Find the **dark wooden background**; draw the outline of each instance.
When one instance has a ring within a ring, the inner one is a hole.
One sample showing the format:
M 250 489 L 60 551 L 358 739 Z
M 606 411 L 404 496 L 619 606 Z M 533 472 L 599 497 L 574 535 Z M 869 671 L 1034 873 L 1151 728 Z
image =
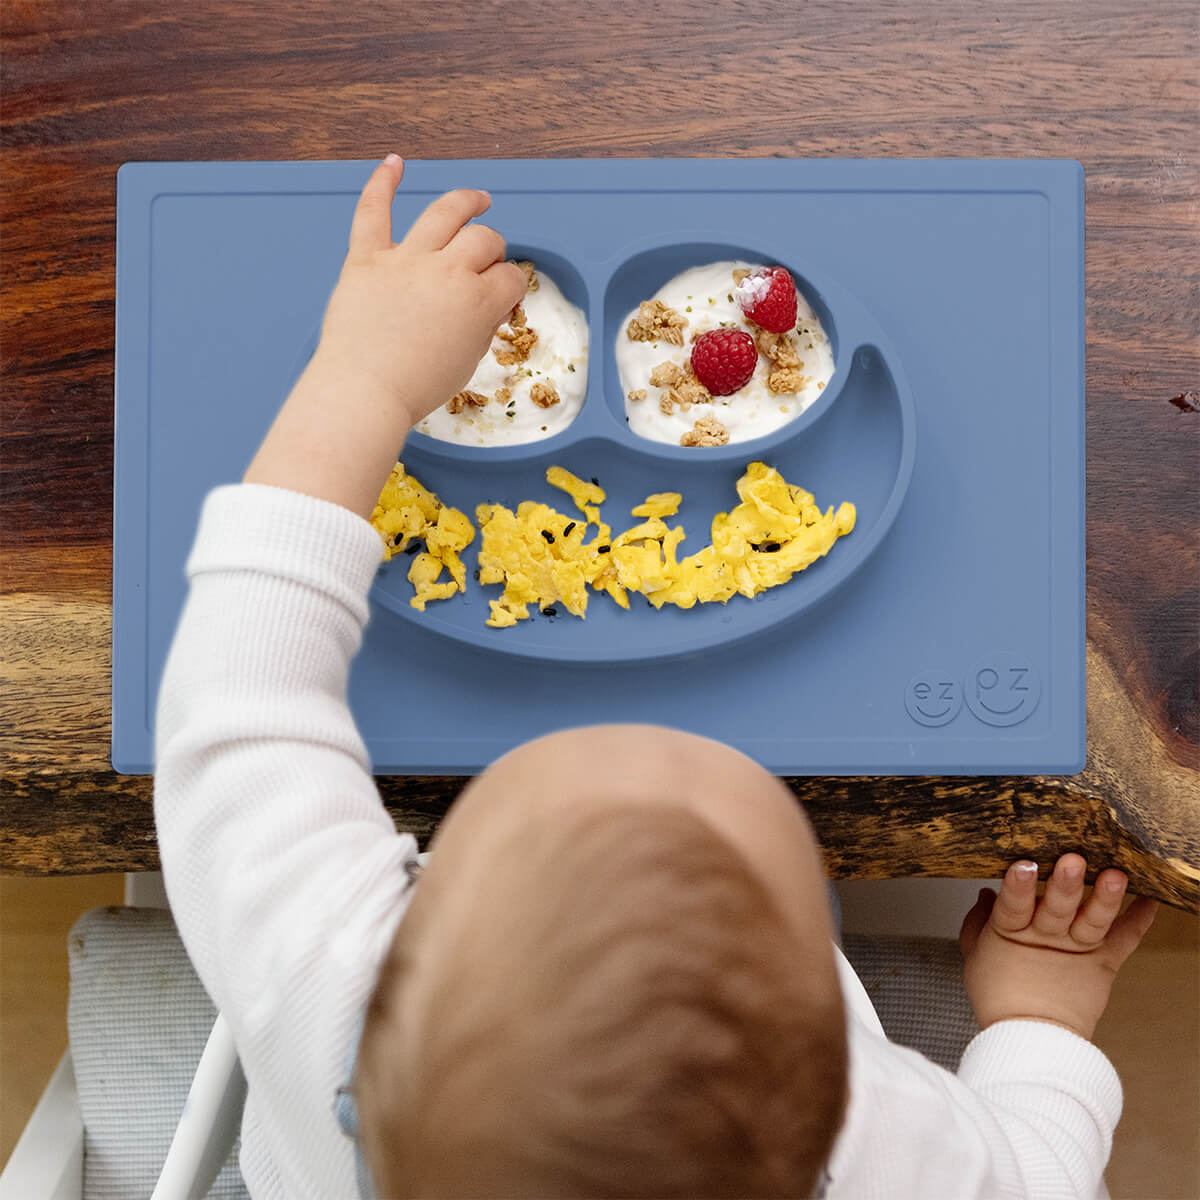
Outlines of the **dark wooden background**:
M 1068 848 L 1129 870 L 1135 889 L 1193 910 L 1200 902 L 1200 558 L 1197 541 L 1200 410 L 1200 177 L 1197 170 L 1200 40 L 1195 3 L 900 0 L 896 3 L 490 3 L 178 3 L 173 0 L 7 0 L 3 32 L 3 456 L 2 717 L 5 759 L 0 817 L 0 869 L 17 874 L 153 869 L 157 864 L 148 779 L 117 777 L 108 766 L 109 712 L 115 170 L 126 160 L 377 158 L 392 148 L 412 158 L 583 156 L 1041 156 L 1078 158 L 1086 168 L 1089 768 L 1076 778 L 796 780 L 838 877 L 996 875 L 1019 854 L 1047 863 Z M 461 784 L 451 779 L 381 780 L 384 797 L 402 826 L 428 833 Z

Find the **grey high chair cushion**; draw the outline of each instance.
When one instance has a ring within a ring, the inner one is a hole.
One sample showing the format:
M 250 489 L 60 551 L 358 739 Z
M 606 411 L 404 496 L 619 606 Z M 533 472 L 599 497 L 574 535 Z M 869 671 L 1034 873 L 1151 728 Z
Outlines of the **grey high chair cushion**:
M 85 912 L 71 931 L 69 942 L 71 989 L 68 1023 L 85 1136 L 84 1200 L 122 1200 L 151 1194 L 170 1145 L 191 1081 L 215 1018 L 215 1009 L 191 966 L 169 913 L 159 909 L 107 908 Z M 947 939 L 844 935 L 843 950 L 861 978 L 890 1039 L 919 1051 L 952 1072 L 977 1027 L 963 988 L 958 946 Z M 209 1194 L 223 1199 L 248 1195 L 237 1169 L 237 1144 Z
M 68 1027 L 85 1139 L 83 1193 L 85 1200 L 124 1200 L 151 1195 L 165 1159 L 195 1071 L 216 1016 L 215 1009 L 191 965 L 169 913 L 160 909 L 115 907 L 88 911 L 77 921 L 69 936 L 70 993 Z M 249 1197 L 237 1165 L 237 1143 L 208 1195 L 221 1198 Z
M 961 954 L 957 942 L 944 938 L 846 934 L 842 941 L 843 951 L 863 983 L 890 1041 L 915 1049 L 950 1072 L 957 1070 L 964 1049 L 980 1030 L 963 986 Z

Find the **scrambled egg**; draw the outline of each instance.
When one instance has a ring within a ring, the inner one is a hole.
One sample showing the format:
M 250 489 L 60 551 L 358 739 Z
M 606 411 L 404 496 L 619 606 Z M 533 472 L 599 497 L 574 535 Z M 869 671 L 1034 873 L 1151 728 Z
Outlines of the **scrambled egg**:
M 610 526 L 602 521 L 599 506 L 607 498 L 603 490 L 556 466 L 546 470 L 546 482 L 568 494 L 584 519 L 570 517 L 543 503 L 522 501 L 515 513 L 499 504 L 480 504 L 475 511 L 481 532 L 478 580 L 483 585 L 504 584 L 502 596 L 490 602 L 489 627 L 509 627 L 530 616 L 529 604 L 545 609 L 560 602 L 575 616 L 586 616 L 589 589 L 607 592 L 619 606 L 629 609 L 628 592 L 642 593 L 657 610 L 668 603 L 687 609 L 698 603 L 725 602 L 736 593 L 749 597 L 781 584 L 830 551 L 837 539 L 853 530 L 857 512 L 849 501 L 822 514 L 810 492 L 788 483 L 775 469 L 754 461 L 736 484 L 740 504 L 712 520 L 710 545 L 681 560 L 676 553 L 686 534 L 681 526 L 669 527 L 664 518 L 676 515 L 683 497 L 678 493 L 655 493 L 630 512 L 642 521 L 613 538 Z M 474 538 L 474 530 L 464 513 L 445 507 L 397 464 L 371 517 L 385 542 L 385 557 L 407 548 L 410 538 L 423 537 L 428 551 L 417 556 L 407 576 L 417 590 L 411 604 L 423 611 L 427 600 L 447 598 L 465 587 L 465 572 L 459 554 Z M 444 567 L 451 576 L 450 582 L 438 582 Z
M 608 575 L 612 545 L 611 528 L 600 520 L 599 505 L 606 495 L 597 485 L 586 483 L 560 467 L 550 467 L 545 474 L 548 483 L 569 493 L 584 520 L 567 516 L 546 505 L 528 501 L 522 502 L 515 513 L 499 504 L 480 504 L 475 511 L 482 537 L 479 555 L 479 583 L 506 585 L 500 600 L 490 601 L 489 626 L 506 627 L 529 617 L 528 604 L 537 603 L 542 611 L 560 600 L 572 614 L 584 617 L 588 602 L 587 585 L 607 590 L 622 607 L 629 608 L 624 592 Z M 588 543 L 583 540 L 590 525 L 596 526 L 596 534 Z
M 407 575 L 415 590 L 411 605 L 423 612 L 428 600 L 446 599 L 465 588 L 465 568 L 459 554 L 474 540 L 475 530 L 464 512 L 443 505 L 438 498 L 405 472 L 403 464 L 397 462 L 384 486 L 371 515 L 371 522 L 383 539 L 385 561 L 389 561 L 395 554 L 408 551 L 411 541 L 424 540 L 426 549 L 416 555 Z M 449 573 L 450 581 L 440 582 L 443 569 Z

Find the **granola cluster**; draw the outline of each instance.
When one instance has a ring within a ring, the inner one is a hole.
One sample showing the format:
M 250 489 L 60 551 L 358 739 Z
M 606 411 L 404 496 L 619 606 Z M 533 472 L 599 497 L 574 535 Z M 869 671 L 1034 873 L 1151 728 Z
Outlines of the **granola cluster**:
M 446 406 L 450 413 L 456 414 L 469 407 L 476 408 L 482 408 L 489 403 L 489 398 L 484 394 L 469 390 L 463 390 L 453 396 Z
M 677 346 L 683 346 L 683 329 L 688 323 L 686 318 L 657 299 L 641 302 L 637 315 L 631 319 L 626 332 L 631 341 L 664 341 Z
M 527 318 L 522 306 L 517 304 L 507 318 L 507 329 L 503 324 L 497 331 L 496 336 L 510 345 L 509 351 L 494 347 L 493 354 L 499 364 L 503 366 L 514 366 L 527 360 L 538 339 L 537 332 L 528 326 Z
M 694 404 L 712 403 L 712 395 L 696 377 L 690 363 L 680 365 L 666 360 L 653 368 L 650 377 L 650 384 L 665 390 L 659 400 L 660 411 L 669 416 L 677 410 L 689 411 Z
M 803 390 L 807 383 L 807 377 L 800 370 L 793 368 L 780 368 L 770 373 L 767 380 L 768 390 L 774 394 L 795 394 Z
M 521 260 L 515 263 L 524 273 L 526 277 L 526 293 L 532 292 L 538 289 L 540 282 L 535 272 L 534 264 L 531 261 Z
M 719 446 L 727 444 L 731 438 L 725 426 L 718 420 L 710 416 L 701 416 L 695 423 L 692 429 L 684 433 L 680 439 L 680 445 L 685 447 L 698 446 Z
M 791 368 L 800 367 L 804 365 L 795 346 L 785 333 L 779 333 L 758 329 L 754 335 L 758 350 L 777 368 Z
M 713 399 L 712 395 L 704 385 L 697 379 L 690 362 L 685 364 L 683 377 L 675 382 L 671 390 L 671 394 L 686 412 L 692 404 L 711 403 Z
M 530 395 L 532 401 L 538 408 L 547 409 L 560 402 L 560 396 L 552 383 L 546 382 L 539 382 L 532 385 Z
M 785 333 L 777 333 L 759 329 L 755 334 L 755 341 L 760 353 L 773 365 L 767 381 L 768 390 L 775 394 L 792 394 L 800 392 L 807 384 L 808 380 L 801 369 L 805 365 L 795 345 Z
M 680 365 L 670 361 L 664 361 L 653 368 L 648 381 L 654 387 L 669 387 L 678 382 L 683 375 L 683 369 Z

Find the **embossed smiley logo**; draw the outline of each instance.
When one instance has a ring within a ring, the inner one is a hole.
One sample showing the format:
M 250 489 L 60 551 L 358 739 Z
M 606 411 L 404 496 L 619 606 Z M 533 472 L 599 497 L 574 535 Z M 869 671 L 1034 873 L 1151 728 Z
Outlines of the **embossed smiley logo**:
M 971 712 L 980 720 L 989 725 L 1004 727 L 1017 724 L 1026 719 L 1036 708 L 1040 698 L 1041 683 L 1038 673 L 1027 657 L 1005 652 L 991 654 L 978 665 L 968 678 L 966 699 Z
M 939 726 L 949 723 L 958 713 L 962 704 L 962 690 L 957 678 L 953 673 L 937 670 L 929 670 L 920 673 L 909 682 L 905 692 L 905 708 L 915 721 L 927 726 Z

